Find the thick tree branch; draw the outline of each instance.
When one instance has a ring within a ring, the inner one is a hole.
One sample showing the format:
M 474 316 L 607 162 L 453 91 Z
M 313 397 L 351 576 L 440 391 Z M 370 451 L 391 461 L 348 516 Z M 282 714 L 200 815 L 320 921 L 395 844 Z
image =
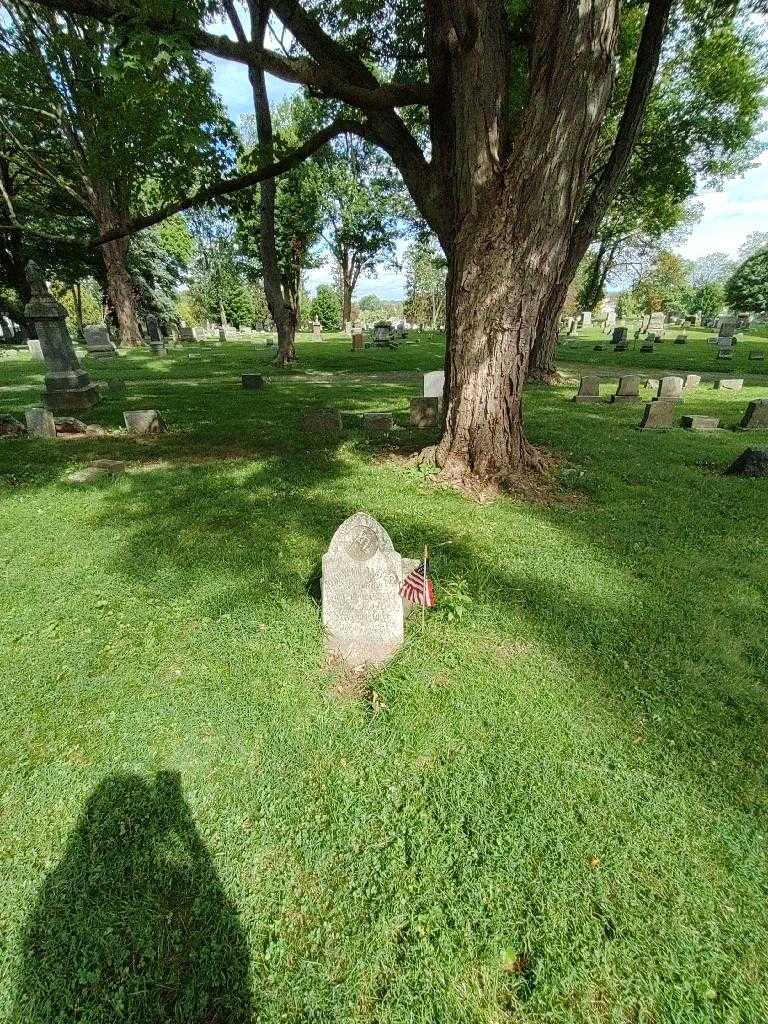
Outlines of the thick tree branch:
M 153 17 L 125 0 L 35 0 L 40 6 L 92 18 L 119 27 L 143 27 L 159 34 L 174 34 L 188 42 L 193 48 L 221 58 L 262 68 L 266 72 L 282 80 L 298 84 L 365 110 L 388 110 L 400 106 L 427 104 L 430 100 L 429 88 L 421 83 L 380 83 L 371 72 L 364 81 L 350 77 L 343 66 L 321 63 L 302 57 L 288 57 L 241 39 L 234 40 L 190 25 L 167 15 Z
M 662 45 L 673 0 L 650 0 L 635 61 L 631 83 L 613 147 L 573 232 L 563 273 L 570 281 L 594 236 L 629 162 L 646 111 L 659 62 Z
M 249 173 L 232 178 L 221 180 L 185 198 L 166 204 L 152 213 L 132 220 L 120 228 L 102 235 L 94 244 L 102 244 L 130 235 L 154 225 L 180 212 L 253 186 L 261 182 L 272 179 L 286 172 L 307 159 L 330 140 L 347 131 L 360 131 L 361 124 L 342 118 L 314 134 L 302 145 L 278 160 Z

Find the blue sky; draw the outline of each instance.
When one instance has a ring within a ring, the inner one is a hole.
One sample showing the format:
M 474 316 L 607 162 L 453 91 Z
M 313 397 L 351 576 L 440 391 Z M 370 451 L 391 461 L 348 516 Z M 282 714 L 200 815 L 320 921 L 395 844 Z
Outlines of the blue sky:
M 734 257 L 745 238 L 751 231 L 768 231 L 768 149 L 744 176 L 727 182 L 721 191 L 701 191 L 695 198 L 703 205 L 703 216 L 686 241 L 677 250 L 686 258 L 694 259 L 712 252 L 724 252 Z M 214 83 L 232 118 L 237 122 L 240 116 L 253 110 L 251 89 L 244 67 L 233 62 L 213 59 Z M 361 279 L 355 295 L 374 294 L 382 298 L 399 299 L 404 296 L 405 280 L 401 271 L 384 268 L 373 277 Z M 278 102 L 295 91 L 296 87 L 268 76 L 268 90 L 273 104 Z M 332 268 L 329 263 L 306 274 L 307 286 L 312 293 L 320 282 L 332 282 Z M 402 256 L 406 241 L 398 245 L 398 257 Z M 762 137 L 768 145 L 768 132 Z M 222 30 L 224 25 L 216 25 L 216 29 Z

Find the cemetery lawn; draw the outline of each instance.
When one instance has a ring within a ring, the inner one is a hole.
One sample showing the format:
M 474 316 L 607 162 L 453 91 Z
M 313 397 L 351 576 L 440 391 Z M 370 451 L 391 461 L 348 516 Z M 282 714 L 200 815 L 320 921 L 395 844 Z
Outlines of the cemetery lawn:
M 560 459 L 556 495 L 541 502 L 506 496 L 484 506 L 434 484 L 394 456 L 430 439 L 407 426 L 408 398 L 421 392 L 415 371 L 440 367 L 441 341 L 432 335 L 395 352 L 365 351 L 353 365 L 348 341 L 300 342 L 301 372 L 275 372 L 264 391 L 243 392 L 237 375 L 267 369 L 265 351 L 244 344 L 183 349 L 160 361 L 139 353 L 84 365 L 95 378 L 129 381 L 82 418 L 117 430 L 124 409 L 159 408 L 170 426 L 167 436 L 0 441 L 0 666 L 0 1020 L 21 1024 L 64 1022 L 261 1022 L 615 1024 L 762 1024 L 768 1016 L 768 715 L 766 689 L 768 481 L 724 477 L 722 469 L 749 444 L 768 447 L 768 434 L 638 433 L 642 405 L 572 404 L 575 385 L 526 389 L 527 435 Z M 429 546 L 439 609 L 411 622 L 403 651 L 364 688 L 327 667 L 317 603 L 320 559 L 337 525 L 360 508 L 378 518 L 405 556 Z M 7 355 L 0 360 L 0 412 L 21 413 L 40 391 L 40 364 Z M 684 404 L 734 427 L 750 399 L 768 396 L 768 377 L 754 377 L 739 394 L 698 388 Z M 348 428 L 336 439 L 304 434 L 300 414 L 317 401 L 342 408 Z M 63 475 L 97 458 L 125 459 L 129 473 L 82 489 L 63 484 Z M 391 409 L 401 428 L 391 438 L 371 440 L 353 425 L 357 413 Z M 648 366 L 674 352 L 676 369 L 693 351 L 662 344 Z

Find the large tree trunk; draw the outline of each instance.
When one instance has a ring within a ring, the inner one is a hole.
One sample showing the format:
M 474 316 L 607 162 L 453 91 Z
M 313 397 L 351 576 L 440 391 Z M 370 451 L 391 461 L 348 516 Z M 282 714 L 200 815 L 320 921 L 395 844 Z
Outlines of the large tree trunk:
M 612 85 L 619 5 L 613 0 L 581 4 L 544 0 L 537 5 L 529 93 L 520 120 L 523 127 L 511 147 L 502 134 L 507 100 L 510 45 L 502 4 L 480 4 L 478 20 L 464 24 L 460 4 L 430 5 L 430 17 L 438 19 L 431 45 L 431 70 L 439 93 L 451 102 L 434 111 L 433 136 L 437 141 L 435 158 L 452 184 L 452 229 L 442 241 L 450 266 L 445 430 L 436 452 L 436 463 L 451 475 L 467 473 L 504 477 L 539 460 L 523 434 L 521 396 L 537 325 L 561 274 L 580 199 Z M 457 24 L 468 33 L 457 42 Z
M 342 328 L 345 328 L 347 323 L 351 322 L 352 316 L 352 301 L 353 287 L 347 276 L 342 274 Z
M 110 306 L 116 319 L 119 337 L 123 347 L 135 347 L 141 345 L 142 341 L 138 318 L 137 297 L 134 285 L 126 263 L 127 248 L 126 239 L 107 243 L 102 246 L 102 255 L 106 276 L 106 287 Z M 101 231 L 108 230 L 99 225 Z

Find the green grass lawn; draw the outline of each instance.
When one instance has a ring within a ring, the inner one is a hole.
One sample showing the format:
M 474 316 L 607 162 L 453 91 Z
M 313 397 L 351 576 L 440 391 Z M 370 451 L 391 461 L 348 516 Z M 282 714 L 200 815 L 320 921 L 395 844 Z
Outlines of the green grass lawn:
M 480 506 L 388 457 L 431 439 L 407 426 L 408 399 L 419 392 L 417 379 L 396 372 L 439 367 L 441 339 L 431 335 L 397 351 L 350 354 L 348 340 L 299 343 L 300 373 L 275 371 L 263 392 L 241 391 L 238 374 L 268 368 L 266 349 L 243 343 L 84 363 L 95 378 L 129 382 L 83 418 L 117 429 L 125 408 L 159 408 L 171 429 L 164 437 L 0 441 L 0 666 L 0 1020 L 21 1024 L 136 1022 L 222 1024 L 261 1022 L 612 1024 L 762 1024 L 768 1016 L 768 721 L 766 687 L 768 481 L 723 477 L 722 469 L 749 444 L 768 446 L 768 436 L 727 430 L 714 434 L 637 432 L 643 405 L 574 404 L 574 387 L 529 387 L 525 402 L 528 435 L 560 457 L 559 492 L 546 504 L 508 497 Z M 338 523 L 361 508 L 378 518 L 406 556 L 430 547 L 439 608 L 410 625 L 405 649 L 373 679 L 367 700 L 346 699 L 324 658 L 317 594 L 320 559 Z M 401 429 L 374 442 L 353 426 L 326 441 L 301 430 L 301 410 L 320 401 L 349 413 L 389 408 Z M 40 392 L 40 364 L 6 355 L 0 362 L 0 412 L 21 412 Z M 697 388 L 684 405 L 734 426 L 750 398 L 768 397 L 766 376 L 736 394 Z M 102 456 L 126 459 L 132 471 L 120 478 L 77 490 L 61 482 L 66 472 Z M 695 351 L 662 344 L 647 365 L 687 369 Z
M 669 370 L 696 371 L 724 376 L 768 374 L 768 338 L 755 333 L 741 333 L 730 360 L 719 359 L 717 347 L 707 342 L 718 333 L 714 330 L 671 326 L 664 332 L 664 340 L 656 345 L 654 353 L 639 352 L 643 340 L 634 340 L 634 327 L 630 327 L 629 338 L 630 348 L 625 352 L 614 352 L 611 343 L 611 335 L 602 333 L 599 328 L 589 328 L 574 336 L 562 335 L 556 356 L 559 362 L 585 364 L 607 368 L 617 367 L 636 368 L 652 367 Z M 765 353 L 765 362 L 749 361 L 749 354 L 756 351 Z M 680 334 L 687 334 L 688 340 L 685 345 L 674 344 L 674 338 Z M 605 351 L 593 351 L 598 342 L 605 346 Z

